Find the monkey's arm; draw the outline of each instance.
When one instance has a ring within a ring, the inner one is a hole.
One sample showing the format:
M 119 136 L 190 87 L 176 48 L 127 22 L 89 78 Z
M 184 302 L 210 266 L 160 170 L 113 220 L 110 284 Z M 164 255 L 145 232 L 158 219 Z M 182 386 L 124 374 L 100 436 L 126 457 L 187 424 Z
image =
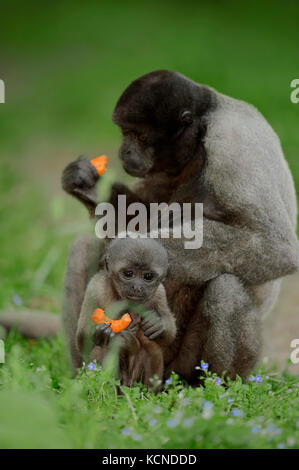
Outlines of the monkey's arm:
M 95 209 L 98 203 L 99 203 L 97 195 L 96 186 L 99 179 L 99 176 L 95 168 L 86 157 L 80 156 L 78 159 L 70 163 L 64 170 L 62 176 L 62 187 L 67 193 L 75 197 L 85 205 L 91 217 L 95 217 Z M 141 202 L 140 197 L 124 185 L 120 183 L 114 183 L 112 186 L 109 202 L 117 208 L 118 195 L 126 195 L 128 205 L 134 202 Z
M 174 315 L 173 315 L 168 306 L 165 290 L 162 283 L 158 288 L 154 297 L 147 305 L 149 310 L 142 319 L 141 323 L 141 327 L 145 335 L 151 340 L 153 340 L 161 346 L 166 346 L 172 342 L 176 338 L 177 329 Z
M 269 227 L 250 228 L 233 226 L 203 218 L 203 243 L 200 249 L 185 249 L 184 244 L 187 240 L 183 238 L 179 239 L 169 238 L 160 238 L 160 241 L 168 251 L 170 265 L 169 276 L 178 282 L 193 283 L 205 282 L 226 273 L 235 275 L 248 284 L 259 284 L 293 273 L 299 266 L 298 242 L 294 231 L 286 223 L 286 227 L 273 226 L 272 230 L 268 230 Z
M 94 343 L 95 324 L 92 319 L 95 308 L 104 308 L 107 300 L 106 297 L 106 292 L 108 288 L 106 280 L 105 272 L 101 271 L 96 274 L 93 277 L 90 281 L 87 287 L 80 313 L 76 337 L 77 339 L 77 346 L 85 361 L 89 359 Z
M 68 193 L 76 198 L 83 203 L 88 210 L 91 217 L 94 216 L 94 210 L 98 202 L 96 190 L 96 186 L 99 176 L 95 168 L 86 157 L 80 156 L 78 159 L 67 165 L 63 172 L 61 181 L 63 189 Z

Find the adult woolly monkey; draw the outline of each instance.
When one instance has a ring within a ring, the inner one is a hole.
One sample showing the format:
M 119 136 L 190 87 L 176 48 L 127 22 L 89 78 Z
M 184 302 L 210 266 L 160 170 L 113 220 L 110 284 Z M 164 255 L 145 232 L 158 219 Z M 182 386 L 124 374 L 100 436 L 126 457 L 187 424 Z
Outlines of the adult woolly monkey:
M 204 203 L 203 244 L 199 250 L 184 249 L 184 239 L 160 239 L 169 255 L 169 278 L 165 284 L 170 308 L 175 315 L 178 331 L 176 339 L 164 352 L 164 361 L 168 371 L 174 370 L 191 383 L 197 380 L 195 367 L 202 358 L 210 364 L 211 370 L 219 374 L 225 371 L 232 379 L 238 374 L 245 379 L 256 362 L 260 348 L 261 319 L 269 311 L 277 296 L 281 277 L 294 272 L 299 267 L 298 244 L 296 233 L 296 201 L 293 181 L 276 134 L 260 113 L 251 105 L 224 95 L 174 72 L 163 70 L 147 74 L 132 82 L 119 99 L 113 114 L 113 120 L 120 127 L 123 137 L 120 155 L 125 170 L 132 175 L 142 178 L 132 190 L 117 182 L 113 187 L 110 203 L 117 205 L 117 195 L 126 194 L 128 203 L 135 202 L 200 202 Z M 90 252 L 97 253 L 100 243 L 92 237 L 78 239 L 72 246 L 66 278 L 67 307 L 64 314 L 65 323 L 69 325 L 69 342 L 75 343 L 71 325 L 76 324 L 91 269 L 90 259 L 97 260 Z M 66 167 L 63 177 L 63 186 L 66 191 L 81 200 L 93 215 L 97 202 L 95 187 L 98 179 L 96 171 L 85 158 L 81 158 Z M 74 367 L 78 358 L 73 356 Z

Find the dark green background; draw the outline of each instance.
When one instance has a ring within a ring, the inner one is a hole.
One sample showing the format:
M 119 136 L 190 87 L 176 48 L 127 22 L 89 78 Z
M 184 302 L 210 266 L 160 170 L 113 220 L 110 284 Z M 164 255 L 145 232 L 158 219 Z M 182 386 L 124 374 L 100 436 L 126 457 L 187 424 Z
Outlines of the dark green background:
M 25 304 L 52 305 L 54 310 L 59 310 L 59 296 L 68 245 L 71 239 L 82 230 L 86 230 L 87 215 L 78 204 L 62 193 L 60 186 L 60 174 L 66 164 L 82 153 L 90 157 L 105 153 L 109 154 L 110 164 L 102 189 L 103 193 L 115 177 L 128 178 L 120 168 L 117 158 L 117 150 L 120 142 L 119 129 L 111 122 L 111 114 L 118 97 L 131 80 L 154 69 L 166 68 L 180 72 L 199 82 L 207 84 L 226 94 L 251 102 L 264 114 L 279 135 L 298 188 L 299 186 L 299 139 L 298 126 L 299 106 L 290 102 L 290 81 L 299 76 L 299 4 L 295 1 L 274 2 L 266 1 L 188 1 L 91 1 L 87 2 L 67 1 L 46 3 L 12 1 L 1 4 L 0 53 L 0 77 L 6 83 L 6 103 L 0 105 L 0 187 L 2 224 L 0 238 L 2 254 L 0 266 L 4 280 L 0 288 L 0 302 L 10 306 L 13 293 L 18 291 L 24 298 Z M 48 299 L 40 302 L 31 300 L 36 296 Z

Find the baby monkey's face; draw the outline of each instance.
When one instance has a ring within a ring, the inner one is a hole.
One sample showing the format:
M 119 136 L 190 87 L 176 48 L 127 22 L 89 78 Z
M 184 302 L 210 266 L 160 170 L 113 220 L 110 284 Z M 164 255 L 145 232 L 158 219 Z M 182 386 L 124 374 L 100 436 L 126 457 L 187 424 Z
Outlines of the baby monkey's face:
M 122 267 L 118 271 L 113 273 L 113 283 L 118 293 L 122 299 L 143 303 L 149 300 L 154 294 L 161 281 L 159 274 L 148 266 L 134 266 L 128 265 Z
M 115 238 L 108 246 L 105 258 L 105 262 L 108 275 L 116 291 L 121 299 L 143 303 L 145 303 L 153 297 L 159 285 L 166 276 L 168 263 L 167 251 L 156 240 L 148 238 L 139 238 L 133 239 L 128 237 L 126 238 Z

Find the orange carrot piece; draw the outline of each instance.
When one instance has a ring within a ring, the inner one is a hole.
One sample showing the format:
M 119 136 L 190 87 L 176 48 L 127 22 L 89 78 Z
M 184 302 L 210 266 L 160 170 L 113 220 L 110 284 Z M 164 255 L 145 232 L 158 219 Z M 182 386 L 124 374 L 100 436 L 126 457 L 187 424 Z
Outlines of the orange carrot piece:
M 99 324 L 104 322 L 106 318 L 104 312 L 104 310 L 100 308 L 97 308 L 94 312 L 92 319 L 96 324 Z
M 114 333 L 118 333 L 124 330 L 130 324 L 132 320 L 130 315 L 127 313 L 122 316 L 121 319 L 117 320 L 113 320 L 107 317 L 106 316 L 103 309 L 99 308 L 94 311 L 94 313 L 92 319 L 96 324 L 103 324 L 101 323 L 110 324 L 111 329 Z
M 106 155 L 101 155 L 103 156 L 95 157 L 94 159 L 90 160 L 90 162 L 96 169 L 99 175 L 101 175 L 107 170 L 106 165 L 108 161 L 108 159 Z

